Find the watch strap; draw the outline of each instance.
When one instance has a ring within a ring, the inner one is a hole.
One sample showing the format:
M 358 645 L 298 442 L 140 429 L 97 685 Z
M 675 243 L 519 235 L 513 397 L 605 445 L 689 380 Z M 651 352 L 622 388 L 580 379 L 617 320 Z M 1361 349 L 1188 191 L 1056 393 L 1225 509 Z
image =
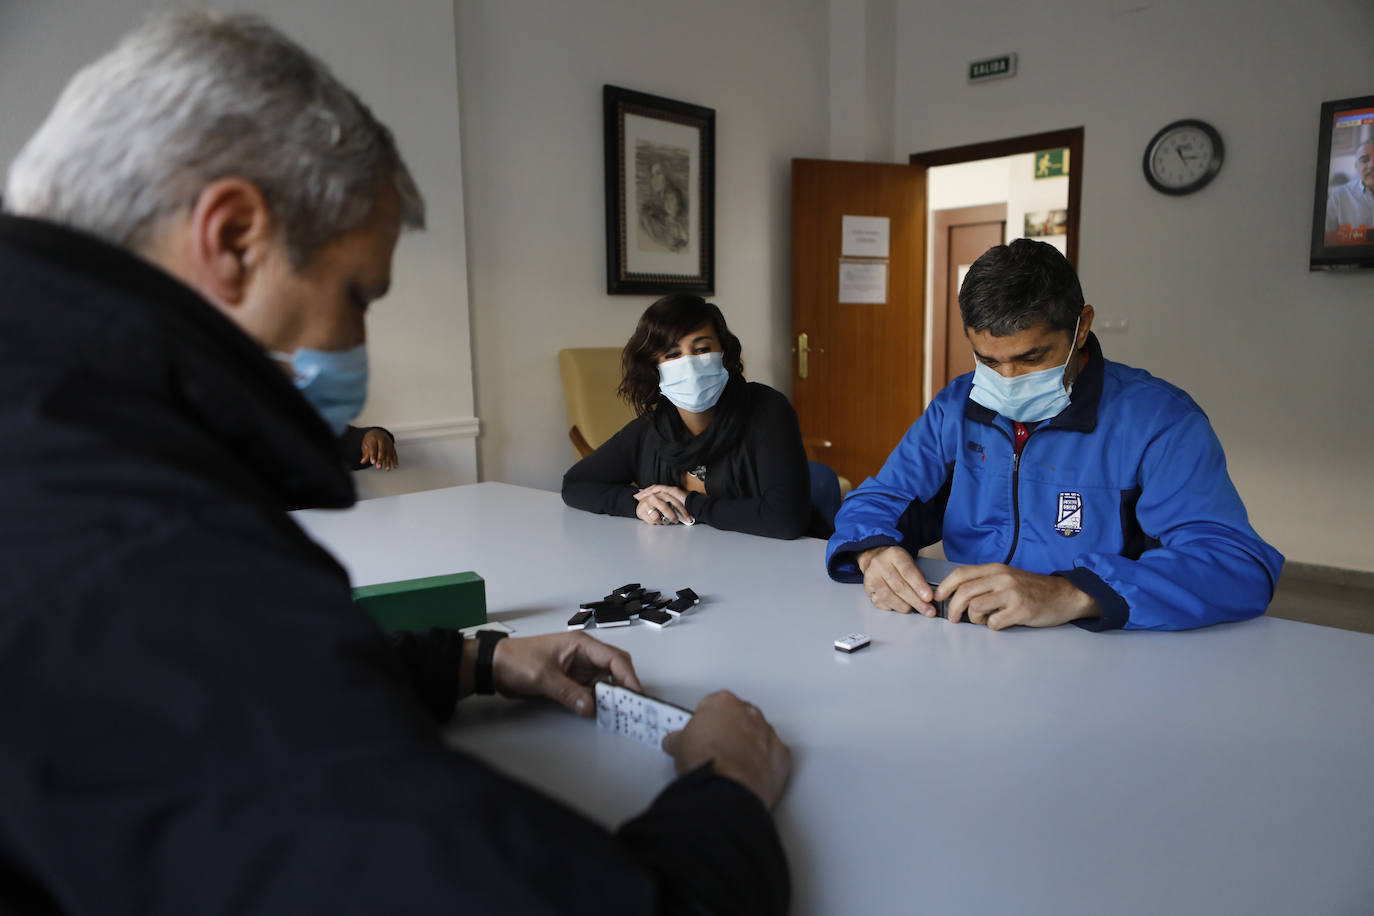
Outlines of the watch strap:
M 480 695 L 490 695 L 495 693 L 493 674 L 493 662 L 496 643 L 508 635 L 496 630 L 481 630 L 476 633 L 477 652 L 474 675 L 474 692 Z

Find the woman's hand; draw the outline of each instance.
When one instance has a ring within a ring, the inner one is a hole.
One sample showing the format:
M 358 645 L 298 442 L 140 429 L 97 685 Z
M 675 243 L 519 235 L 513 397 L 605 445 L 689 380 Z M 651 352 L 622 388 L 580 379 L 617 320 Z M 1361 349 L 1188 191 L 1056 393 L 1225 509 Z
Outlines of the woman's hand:
M 638 491 L 634 497 L 638 502 L 636 514 L 641 520 L 649 524 L 675 524 L 680 521 L 686 524 L 694 524 L 695 520 L 689 514 L 685 506 L 688 494 L 684 489 L 661 484 L 657 484 Z

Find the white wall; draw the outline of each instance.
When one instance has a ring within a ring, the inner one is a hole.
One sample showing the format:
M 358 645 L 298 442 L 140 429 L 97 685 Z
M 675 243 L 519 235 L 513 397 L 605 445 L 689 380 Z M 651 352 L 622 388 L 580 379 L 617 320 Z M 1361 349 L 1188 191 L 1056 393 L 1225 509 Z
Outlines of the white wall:
M 373 371 L 370 398 L 361 422 L 386 425 L 397 434 L 403 470 L 393 473 L 390 485 L 406 484 L 414 470 L 427 484 L 476 480 L 475 435 L 469 329 L 453 8 L 449 0 L 402 0 L 382 5 L 363 0 L 262 0 L 220 7 L 259 11 L 327 62 L 393 130 L 428 202 L 430 230 L 404 238 L 397 253 L 392 293 L 370 311 L 369 348 Z M 166 5 L 142 0 L 0 1 L 0 169 L 5 167 L 44 118 L 65 83 L 78 68 L 105 52 L 149 10 Z
M 927 171 L 927 208 L 930 213 L 940 210 L 1007 202 L 1010 191 L 1010 173 L 1007 167 L 1007 156 L 942 166 L 931 167 Z M 932 217 L 928 225 L 928 232 L 933 223 Z
M 826 158 L 841 160 L 885 161 L 894 142 L 892 111 L 895 103 L 895 0 L 828 0 L 829 28 L 828 48 L 829 138 Z
M 1083 175 L 1080 257 L 1084 294 L 1100 309 L 1129 318 L 1129 330 L 1103 339 L 1110 358 L 1144 367 L 1189 391 L 1207 411 L 1228 452 L 1230 468 L 1258 530 L 1292 560 L 1374 571 L 1374 476 L 1374 402 L 1366 388 L 1369 340 L 1374 339 L 1374 275 L 1307 272 L 1319 105 L 1322 101 L 1374 92 L 1367 65 L 1374 28 L 1374 5 L 1364 0 L 1315 0 L 1309 3 L 1165 0 L 1142 4 L 1077 0 L 1035 5 L 996 0 L 937 5 L 903 0 L 899 3 L 895 161 L 915 152 L 1081 125 L 1085 128 Z M 1158 127 L 1182 117 L 1202 117 L 1217 126 L 1227 146 L 1226 164 L 1212 185 L 1191 197 L 1169 198 L 1150 190 L 1141 173 L 1142 149 Z M 1018 76 L 971 87 L 965 80 L 968 61 L 1010 51 L 1019 53 Z M 1116 16 L 1112 10 L 1140 5 L 1141 11 Z
M 622 345 L 653 296 L 607 296 L 605 275 L 602 86 L 607 83 L 716 109 L 716 300 L 744 345 L 748 375 L 755 379 L 790 391 L 790 158 L 825 155 L 827 139 L 827 7 L 824 2 L 615 0 L 521 0 L 458 0 L 459 72 L 478 410 L 483 422 L 480 452 L 482 478 L 555 489 L 573 458 L 556 357 L 562 347 Z
M 1066 210 L 1068 201 L 1068 176 L 1039 179 L 1034 178 L 1035 158 L 1034 152 L 1006 157 L 1008 175 L 1007 218 L 1005 240 L 1009 241 L 1025 236 L 1025 218 L 1028 212 L 1041 212 L 1049 210 Z M 1042 240 L 1054 245 L 1062 252 L 1066 251 L 1066 235 L 1046 236 Z

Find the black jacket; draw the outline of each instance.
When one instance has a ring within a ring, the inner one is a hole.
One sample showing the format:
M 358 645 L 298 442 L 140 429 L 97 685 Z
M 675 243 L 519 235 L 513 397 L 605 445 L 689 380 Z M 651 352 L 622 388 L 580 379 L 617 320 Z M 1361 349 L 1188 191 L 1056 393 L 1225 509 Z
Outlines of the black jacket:
M 351 602 L 347 574 L 284 513 L 289 506 L 348 506 L 354 495 L 329 430 L 259 348 L 191 290 L 121 250 L 42 222 L 0 217 L 0 404 L 10 481 L 0 512 L 7 543 L 0 555 L 0 890 L 0 912 L 92 914 L 783 911 L 787 904 L 787 873 L 772 821 L 753 794 L 704 768 L 673 783 L 644 814 L 613 834 L 471 758 L 442 748 L 433 716 L 457 688 L 435 670 L 434 645 L 393 650 Z
M 744 387 L 741 398 L 743 434 L 733 446 L 706 462 L 706 494 L 689 492 L 685 506 L 694 519 L 716 528 L 778 538 L 795 538 L 807 532 L 812 520 L 808 464 L 796 414 L 785 396 L 764 384 L 748 382 Z M 636 517 L 635 488 L 656 484 L 681 485 L 679 480 L 659 479 L 657 454 L 665 442 L 651 421 L 637 417 L 565 473 L 561 490 L 565 505 L 602 514 Z

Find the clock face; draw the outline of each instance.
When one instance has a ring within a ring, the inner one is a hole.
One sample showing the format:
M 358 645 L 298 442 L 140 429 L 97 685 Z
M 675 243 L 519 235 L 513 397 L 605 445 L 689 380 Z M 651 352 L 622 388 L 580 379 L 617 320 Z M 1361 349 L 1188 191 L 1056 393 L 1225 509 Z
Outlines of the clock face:
M 1221 138 L 1214 128 L 1204 122 L 1189 120 L 1169 125 L 1156 134 L 1147 147 L 1144 162 L 1145 175 L 1150 184 L 1161 192 L 1169 194 L 1185 194 L 1198 190 L 1209 182 L 1220 169 L 1223 153 Z

